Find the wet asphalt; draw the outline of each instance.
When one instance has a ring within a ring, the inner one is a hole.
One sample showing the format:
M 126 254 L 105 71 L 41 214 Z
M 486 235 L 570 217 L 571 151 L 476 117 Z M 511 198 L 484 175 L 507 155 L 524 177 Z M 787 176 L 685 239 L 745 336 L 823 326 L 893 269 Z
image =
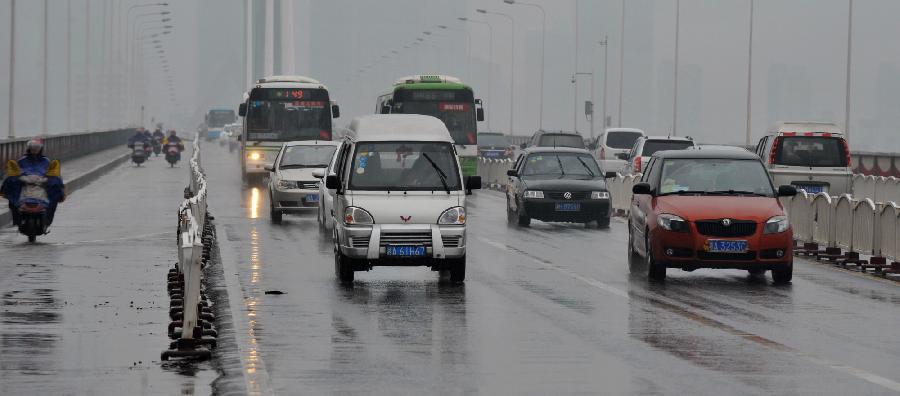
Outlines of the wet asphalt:
M 770 277 L 750 277 L 746 272 L 726 270 L 670 271 L 668 280 L 660 285 L 629 274 L 625 253 L 626 225 L 615 220 L 609 230 L 585 229 L 582 225 L 535 223 L 527 229 L 507 225 L 502 193 L 481 190 L 469 200 L 468 272 L 465 285 L 445 285 L 427 268 L 382 268 L 360 273 L 351 288 L 335 282 L 330 238 L 320 232 L 314 216 L 287 216 L 280 226 L 269 222 L 266 189 L 241 186 L 238 154 L 214 144 L 206 144 L 202 158 L 211 187 L 209 206 L 218 232 L 218 262 L 224 274 L 235 336 L 221 337 L 218 359 L 239 364 L 239 370 L 226 370 L 215 388 L 217 361 L 195 365 L 160 364 L 157 357 L 167 343 L 164 275 L 174 259 L 174 212 L 187 179 L 186 169 L 164 169 L 160 160 L 143 169 L 121 166 L 71 198 L 59 212 L 53 233 L 32 247 L 10 227 L 0 231 L 0 394 L 124 394 L 201 394 L 233 392 L 303 394 L 900 394 L 900 347 L 895 334 L 900 325 L 900 285 L 797 259 L 793 284 L 774 286 Z
M 671 271 L 664 284 L 650 283 L 645 277 L 630 275 L 625 255 L 626 225 L 618 220 L 607 230 L 585 229 L 583 225 L 535 223 L 529 229 L 507 225 L 503 193 L 482 190 L 469 200 L 468 273 L 464 286 L 445 285 L 427 268 L 380 268 L 360 273 L 351 288 L 335 282 L 330 236 L 320 232 L 314 215 L 286 217 L 281 226 L 269 222 L 267 193 L 265 186 L 241 186 L 238 155 L 208 144 L 203 159 L 212 190 L 209 207 L 215 212 L 222 266 L 229 281 L 240 352 L 250 392 L 286 394 L 810 394 L 892 394 L 900 392 L 900 346 L 894 334 L 900 326 L 900 289 L 896 283 L 865 277 L 797 259 L 793 284 L 774 286 L 769 275 L 757 278 L 736 270 Z

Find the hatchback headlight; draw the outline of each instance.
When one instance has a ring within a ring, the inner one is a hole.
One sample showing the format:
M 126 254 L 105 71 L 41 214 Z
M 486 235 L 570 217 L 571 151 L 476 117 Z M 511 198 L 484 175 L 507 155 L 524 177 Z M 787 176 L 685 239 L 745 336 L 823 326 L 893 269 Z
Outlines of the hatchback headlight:
M 688 232 L 688 225 L 686 221 L 682 218 L 678 216 L 671 214 L 660 214 L 657 218 L 657 222 L 659 226 L 666 230 L 676 232 Z
M 298 187 L 298 182 L 296 181 L 283 180 L 279 180 L 276 186 L 280 189 L 297 189 Z
M 789 227 L 789 219 L 785 216 L 775 216 L 766 221 L 764 229 L 764 234 L 771 234 L 785 232 Z
M 345 208 L 343 217 L 345 225 L 373 224 L 374 220 L 370 213 L 363 209 L 358 207 L 349 206 Z
M 609 199 L 609 192 L 605 191 L 595 191 L 591 192 L 591 199 Z
M 438 220 L 438 224 L 443 225 L 464 225 L 466 221 L 466 210 L 462 207 L 453 207 L 443 212 Z
M 529 199 L 543 199 L 544 195 L 543 191 L 531 190 L 526 190 L 523 195 L 524 198 Z

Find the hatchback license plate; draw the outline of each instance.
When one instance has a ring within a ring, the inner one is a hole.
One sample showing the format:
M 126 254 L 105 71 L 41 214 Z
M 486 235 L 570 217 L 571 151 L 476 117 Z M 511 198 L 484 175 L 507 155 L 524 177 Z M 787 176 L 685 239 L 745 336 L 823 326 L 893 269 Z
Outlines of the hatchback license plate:
M 571 212 L 580 211 L 580 203 L 572 202 L 562 202 L 560 203 L 556 203 L 555 208 L 556 211 Z
M 821 185 L 795 185 L 796 190 L 804 190 L 809 194 L 816 194 L 821 192 L 825 192 L 825 186 Z
M 386 256 L 405 257 L 424 257 L 426 252 L 426 247 L 419 245 L 387 245 L 385 249 Z
M 309 203 L 318 203 L 319 201 L 319 195 L 317 194 L 309 194 L 308 196 L 307 194 L 305 201 Z
M 708 251 L 715 253 L 744 253 L 747 251 L 748 245 L 746 240 L 708 240 Z

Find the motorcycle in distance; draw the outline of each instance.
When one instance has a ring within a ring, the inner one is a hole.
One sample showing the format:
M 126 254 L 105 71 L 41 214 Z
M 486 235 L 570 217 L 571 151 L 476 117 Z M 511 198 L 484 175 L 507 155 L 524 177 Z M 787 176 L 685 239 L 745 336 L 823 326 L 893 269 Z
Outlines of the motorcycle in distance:
M 165 149 L 165 157 L 166 161 L 170 164 L 170 167 L 174 167 L 177 162 L 179 161 L 180 153 L 182 149 L 181 145 L 178 143 L 167 143 Z
M 19 229 L 20 233 L 27 236 L 30 243 L 36 242 L 37 236 L 46 234 L 49 225 L 48 210 L 49 205 L 48 194 L 46 184 L 48 180 L 46 177 L 35 175 L 26 175 L 19 178 L 23 185 L 18 208 L 21 218 Z
M 146 143 L 136 143 L 132 145 L 132 151 L 131 158 L 132 162 L 136 164 L 139 168 L 146 160 L 148 156 L 148 149 L 150 145 Z
M 159 156 L 162 150 L 162 137 L 154 137 L 152 141 L 152 146 L 153 152 L 155 156 Z

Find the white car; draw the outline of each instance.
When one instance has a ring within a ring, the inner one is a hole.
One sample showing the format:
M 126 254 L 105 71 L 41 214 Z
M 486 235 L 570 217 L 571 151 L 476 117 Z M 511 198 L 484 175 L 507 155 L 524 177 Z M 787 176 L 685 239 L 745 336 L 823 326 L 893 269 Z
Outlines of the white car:
M 331 231 L 333 227 L 333 206 L 335 190 L 327 188 L 324 183 L 319 183 L 319 188 L 320 200 L 317 219 L 321 227 L 327 231 Z M 336 174 L 337 159 L 339 151 L 336 151 L 327 168 L 313 170 L 312 175 L 319 179 L 323 179 L 328 175 L 332 175 Z
M 365 116 L 354 119 L 340 149 L 335 174 L 326 176 L 326 188 L 335 189 L 332 232 L 335 257 L 335 272 L 341 283 L 353 282 L 355 271 L 367 271 L 375 266 L 428 266 L 452 282 L 459 283 L 465 279 L 466 259 L 466 190 L 481 189 L 481 177 L 463 178 L 453 139 L 442 120 L 429 116 L 406 114 L 386 114 Z
M 283 213 L 299 213 L 316 211 L 319 205 L 319 187 L 320 181 L 313 176 L 313 170 L 326 168 L 333 157 L 339 142 L 310 140 L 311 141 L 296 141 L 284 143 L 278 153 L 272 166 L 267 165 L 265 169 L 270 172 L 268 187 L 270 199 L 270 216 L 273 223 L 281 223 Z
M 692 139 L 688 137 L 660 136 L 643 136 L 638 138 L 628 155 L 627 160 L 620 173 L 627 175 L 641 173 L 652 155 L 658 151 L 675 150 L 682 150 L 694 147 L 695 145 Z
M 594 147 L 595 153 L 600 169 L 604 172 L 618 172 L 624 167 L 630 150 L 639 137 L 645 136 L 644 130 L 633 128 L 608 128 L 598 137 Z

